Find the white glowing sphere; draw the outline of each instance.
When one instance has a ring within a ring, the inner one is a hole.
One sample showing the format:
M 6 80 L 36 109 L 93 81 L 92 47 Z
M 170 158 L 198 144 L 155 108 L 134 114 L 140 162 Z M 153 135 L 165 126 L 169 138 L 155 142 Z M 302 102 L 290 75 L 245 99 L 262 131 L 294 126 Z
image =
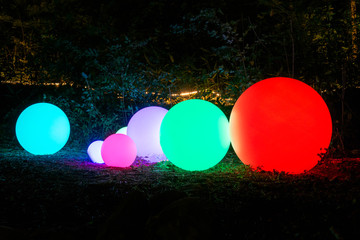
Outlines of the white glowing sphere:
M 16 136 L 21 146 L 27 151 L 36 155 L 40 155 L 53 154 L 62 149 L 68 140 L 70 133 L 70 123 L 65 113 L 58 107 L 49 103 L 36 103 L 26 108 L 19 116 L 16 123 Z
M 123 127 L 119 129 L 116 133 L 117 134 L 122 134 L 127 135 L 127 127 Z
M 164 108 L 155 106 L 150 106 L 152 107 L 147 107 L 140 110 L 133 115 L 128 124 L 127 131 L 127 135 L 131 137 L 136 144 L 137 152 L 137 156 L 141 157 L 151 162 L 158 162 L 166 159 L 161 147 L 160 142 L 160 129 L 161 123 L 168 110 Z
M 104 163 L 104 162 L 101 155 L 101 149 L 103 142 L 104 141 L 98 140 L 93 142 L 89 145 L 89 146 L 87 150 L 88 155 L 90 158 L 92 162 L 101 164 Z

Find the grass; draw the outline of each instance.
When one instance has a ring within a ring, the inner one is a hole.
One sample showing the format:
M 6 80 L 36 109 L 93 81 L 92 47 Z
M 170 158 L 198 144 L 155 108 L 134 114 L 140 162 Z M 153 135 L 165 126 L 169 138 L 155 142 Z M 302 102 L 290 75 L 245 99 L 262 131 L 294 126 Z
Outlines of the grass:
M 179 169 L 169 162 L 153 164 L 137 159 L 133 166 L 123 169 L 108 167 L 90 162 L 84 149 L 75 149 L 65 148 L 52 156 L 33 156 L 11 142 L 0 144 L 0 239 L 131 239 L 140 237 L 144 239 L 330 239 L 354 239 L 355 235 L 359 236 L 360 210 L 360 162 L 359 158 L 324 159 L 312 170 L 302 174 L 294 175 L 278 172 L 267 172 L 252 169 L 239 161 L 234 153 L 230 151 L 222 162 L 207 171 L 199 172 L 190 172 Z

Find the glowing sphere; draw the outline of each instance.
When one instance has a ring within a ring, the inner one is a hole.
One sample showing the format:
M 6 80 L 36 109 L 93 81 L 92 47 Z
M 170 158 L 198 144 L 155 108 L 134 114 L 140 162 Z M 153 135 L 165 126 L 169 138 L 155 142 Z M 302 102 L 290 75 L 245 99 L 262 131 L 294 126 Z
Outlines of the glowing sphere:
M 168 110 L 164 108 L 160 107 L 153 106 L 151 107 L 147 107 L 140 110 L 133 115 L 128 124 L 127 131 L 127 135 L 131 137 L 134 141 L 136 145 L 137 149 L 137 155 L 151 162 L 157 162 L 163 160 L 167 160 L 162 150 L 160 143 L 160 126 L 163 119 Z
M 204 100 L 194 99 L 181 102 L 171 108 L 162 121 L 160 132 L 160 142 L 167 159 L 180 168 L 191 171 L 201 170 L 205 170 L 212 167 L 222 160 L 226 154 L 230 145 L 229 126 L 228 120 L 224 113 L 215 105 Z
M 70 135 L 70 123 L 65 113 L 58 107 L 52 104 L 46 103 L 36 103 L 26 108 L 19 116 L 16 123 L 16 136 L 21 146 L 27 151 L 36 155 L 43 155 L 55 153 L 64 147 Z
M 92 162 L 101 164 L 104 163 L 104 162 L 101 155 L 101 149 L 103 142 L 104 141 L 98 140 L 93 142 L 89 145 L 89 146 L 87 150 L 88 155 L 92 161 Z
M 314 167 L 321 158 L 317 155 L 323 152 L 323 149 L 328 147 L 331 139 L 332 131 L 332 122 L 330 114 L 326 104 L 322 98 L 314 89 L 302 82 L 291 78 L 276 77 L 263 80 L 255 84 L 246 90 L 239 98 L 235 104 L 231 113 L 230 120 L 230 130 L 232 145 L 237 155 L 243 163 L 248 164 L 255 168 L 260 167 L 264 170 L 271 170 L 283 171 L 293 173 L 300 173 Z
M 117 134 L 122 134 L 127 135 L 127 127 L 123 127 L 119 129 L 116 133 Z
M 101 149 L 101 155 L 103 160 L 106 165 L 116 167 L 128 167 L 135 161 L 136 155 L 136 146 L 133 140 L 129 136 L 122 134 L 112 134 L 104 140 Z

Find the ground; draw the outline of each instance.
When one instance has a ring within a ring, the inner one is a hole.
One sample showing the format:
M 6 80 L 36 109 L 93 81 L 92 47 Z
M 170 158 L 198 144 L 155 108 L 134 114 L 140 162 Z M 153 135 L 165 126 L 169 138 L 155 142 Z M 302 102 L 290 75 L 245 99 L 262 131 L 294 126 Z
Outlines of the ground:
M 359 239 L 360 209 L 360 158 L 325 158 L 312 170 L 299 175 L 255 170 L 241 163 L 233 152 L 229 151 L 224 160 L 213 168 L 203 172 L 188 172 L 177 168 L 167 161 L 151 165 L 138 158 L 133 166 L 125 169 L 107 167 L 103 165 L 91 163 L 84 149 L 75 149 L 67 147 L 52 156 L 35 156 L 28 153 L 16 144 L 10 142 L 0 144 L 0 239 L 173 239 L 338 239 Z

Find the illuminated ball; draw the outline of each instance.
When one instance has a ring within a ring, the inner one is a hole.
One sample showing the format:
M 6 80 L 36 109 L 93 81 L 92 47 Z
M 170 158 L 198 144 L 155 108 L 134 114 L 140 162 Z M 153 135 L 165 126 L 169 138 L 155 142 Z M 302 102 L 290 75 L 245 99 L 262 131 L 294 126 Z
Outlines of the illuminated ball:
M 70 123 L 65 113 L 58 107 L 52 104 L 46 103 L 36 103 L 26 108 L 19 116 L 16 123 L 16 136 L 21 146 L 27 151 L 36 155 L 40 155 L 53 154 L 62 149 L 68 140 L 70 133 Z
M 160 126 L 163 119 L 168 110 L 164 108 L 155 106 L 151 106 L 142 109 L 138 111 L 133 115 L 128 124 L 127 131 L 127 135 L 131 137 L 134 141 L 136 145 L 137 149 L 137 155 L 151 162 L 157 162 L 163 160 L 167 160 L 162 150 L 160 143 Z
M 167 159 L 180 168 L 191 171 L 197 171 L 205 170 L 212 167 L 222 160 L 226 154 L 230 145 L 229 126 L 228 120 L 224 113 L 215 105 L 204 100 L 194 99 L 181 102 L 171 108 L 162 121 L 160 132 L 160 142 Z
M 101 149 L 101 155 L 103 160 L 106 165 L 114 167 L 128 167 L 135 161 L 136 155 L 136 146 L 133 140 L 129 136 L 122 134 L 112 134 L 104 140 Z
M 127 135 L 127 127 L 123 127 L 119 129 L 116 133 L 117 134 L 122 134 Z
M 104 162 L 101 155 L 101 149 L 103 142 L 104 141 L 98 140 L 93 142 L 89 145 L 89 146 L 87 150 L 88 155 L 90 158 L 92 162 L 101 164 L 104 163 Z
M 235 104 L 231 113 L 230 120 L 230 130 L 232 145 L 237 155 L 243 163 L 248 164 L 255 168 L 260 167 L 264 170 L 273 171 L 271 170 L 283 171 L 291 173 L 300 173 L 314 167 L 321 158 L 317 155 L 325 151 L 323 149 L 328 147 L 331 139 L 332 131 L 332 120 L 327 106 L 323 99 L 313 88 L 302 82 L 291 78 L 276 77 L 263 80 L 255 84 L 246 90 L 239 98 Z

